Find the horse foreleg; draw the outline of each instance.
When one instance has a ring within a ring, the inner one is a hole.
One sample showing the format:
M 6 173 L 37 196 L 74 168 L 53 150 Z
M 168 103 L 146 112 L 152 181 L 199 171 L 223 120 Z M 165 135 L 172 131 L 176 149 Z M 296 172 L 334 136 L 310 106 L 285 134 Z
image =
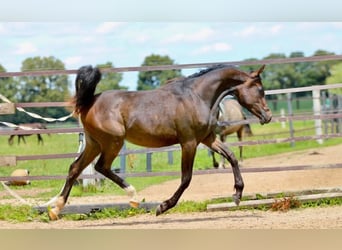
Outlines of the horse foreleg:
M 64 207 L 66 203 L 72 187 L 74 183 L 77 178 L 81 173 L 95 158 L 99 153 L 100 151 L 98 147 L 91 147 L 87 145 L 86 145 L 85 149 L 81 154 L 70 166 L 68 175 L 65 183 L 61 193 L 57 199 L 56 202 L 56 206 L 49 211 L 48 212 L 49 218 L 52 220 L 57 220 L 60 212 Z
M 206 145 L 214 151 L 221 155 L 229 161 L 232 167 L 233 172 L 234 176 L 234 183 L 235 181 L 234 187 L 236 191 L 237 192 L 233 195 L 234 201 L 237 205 L 239 204 L 241 199 L 244 186 L 243 178 L 242 178 L 239 167 L 238 161 L 235 156 L 233 152 L 229 150 L 227 146 L 213 135 L 213 136 L 208 137 L 205 141 L 201 142 Z
M 181 179 L 181 183 L 180 185 L 174 194 L 171 198 L 161 203 L 158 207 L 156 211 L 157 216 L 163 213 L 176 205 L 179 199 L 183 193 L 184 191 L 189 185 L 191 181 L 192 177 L 194 158 L 196 153 L 197 145 L 199 145 L 195 142 L 189 142 L 180 146 L 182 146 L 182 152 Z

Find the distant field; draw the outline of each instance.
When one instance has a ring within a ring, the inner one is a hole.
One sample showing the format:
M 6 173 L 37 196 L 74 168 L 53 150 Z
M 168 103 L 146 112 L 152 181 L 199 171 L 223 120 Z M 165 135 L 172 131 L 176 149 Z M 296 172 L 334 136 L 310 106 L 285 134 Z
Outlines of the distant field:
M 78 134 L 56 134 L 49 136 L 43 134 L 44 142 L 44 146 L 37 145 L 37 139 L 35 135 L 26 137 L 27 144 L 17 145 L 16 140 L 13 146 L 8 145 L 6 136 L 0 136 L 1 155 L 27 155 L 40 154 L 73 153 L 78 151 Z M 8 176 L 14 169 L 21 168 L 29 169 L 32 175 L 66 175 L 73 159 L 61 159 L 57 160 L 49 160 L 19 161 L 17 167 L 0 167 L 0 176 Z M 334 145 L 342 143 L 342 138 L 326 140 L 323 145 L 320 145 L 314 140 L 295 143 L 295 147 L 291 147 L 289 143 L 284 143 L 248 146 L 244 146 L 244 158 L 251 158 L 261 156 L 270 155 L 304 149 Z M 252 124 L 252 130 L 255 136 L 244 139 L 246 140 L 259 140 L 289 137 L 288 124 L 284 130 L 279 123 L 272 123 L 263 126 L 256 124 Z M 174 153 L 174 163 L 170 166 L 167 161 L 167 153 L 153 153 L 152 160 L 152 169 L 154 172 L 167 171 L 180 171 L 180 151 Z M 57 193 L 63 185 L 64 180 L 51 180 L 47 181 L 32 181 L 32 185 L 25 187 L 18 187 L 27 189 L 36 188 L 45 188 L 51 190 L 45 194 L 48 198 Z M 127 156 L 127 161 L 126 172 L 141 172 L 146 171 L 146 154 L 140 154 Z M 136 186 L 138 190 L 150 185 L 179 177 L 169 177 L 144 177 L 126 178 L 129 182 Z M 212 168 L 212 160 L 206 149 L 202 149 L 197 152 L 194 169 L 203 169 Z M 313 121 L 297 121 L 293 124 L 296 131 L 295 136 L 314 135 L 314 129 L 302 131 L 303 129 L 315 127 Z M 95 192 L 100 193 L 114 192 L 121 193 L 122 191 L 108 180 Z M 112 168 L 120 168 L 120 159 L 117 158 L 113 163 Z M 75 187 L 73 195 L 88 195 L 76 188 Z M 237 141 L 236 136 L 233 135 L 228 138 L 227 142 L 232 142 Z M 138 147 L 127 143 L 127 149 L 139 148 Z M 237 156 L 238 147 L 232 147 Z

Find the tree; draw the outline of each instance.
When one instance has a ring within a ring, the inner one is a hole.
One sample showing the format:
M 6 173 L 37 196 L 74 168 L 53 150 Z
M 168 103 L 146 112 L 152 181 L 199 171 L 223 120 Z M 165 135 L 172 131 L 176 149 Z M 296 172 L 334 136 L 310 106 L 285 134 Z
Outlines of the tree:
M 329 84 L 342 83 L 342 63 L 338 63 L 338 64 L 333 65 L 330 70 L 331 74 L 326 80 L 326 84 Z M 337 94 L 342 95 L 342 90 L 339 88 L 336 89 L 332 89 L 328 91 L 335 94 Z
M 96 92 L 99 93 L 107 90 L 118 89 L 127 89 L 127 87 L 121 86 L 119 84 L 122 80 L 122 73 L 111 72 L 105 73 L 107 72 L 102 72 L 102 78 L 99 85 L 97 85 Z M 108 63 L 96 65 L 98 66 L 97 67 L 101 69 L 112 68 L 114 67 L 112 63 L 110 62 L 106 62 Z
M 248 73 L 252 72 L 260 68 L 261 65 L 242 65 L 238 68 L 241 68 L 239 69 Z M 256 61 L 259 59 L 255 58 L 249 58 L 242 61 L 248 62 L 252 61 Z
M 288 66 L 288 64 L 270 64 L 272 65 L 267 65 L 267 70 L 264 71 L 263 78 L 265 89 L 280 89 L 287 88 L 291 87 L 292 83 L 292 78 L 291 73 L 292 75 L 291 67 Z M 286 54 L 277 53 L 273 53 L 263 58 L 264 59 L 277 59 L 286 58 Z
M 1 94 L 13 102 L 14 102 L 17 100 L 18 96 L 17 97 L 18 89 L 18 82 L 13 79 L 15 78 L 5 77 L 1 77 L 0 80 L 0 94 Z M 0 63 L 0 72 L 6 72 L 6 70 Z
M 53 102 L 68 101 L 71 97 L 70 93 L 69 88 L 70 83 L 67 75 L 43 75 L 39 76 L 23 76 L 19 78 L 20 86 L 20 92 L 19 101 L 24 102 L 42 102 L 49 101 Z M 60 60 L 54 57 L 50 56 L 51 57 L 34 57 L 25 59 L 22 63 L 21 71 L 48 70 L 64 70 L 65 68 L 64 63 Z M 54 117 L 60 117 L 70 113 L 63 108 L 36 108 L 33 110 L 43 116 Z
M 164 84 L 166 81 L 174 78 L 182 76 L 181 74 L 181 70 L 165 70 L 161 71 L 149 71 L 139 72 L 138 77 L 138 83 L 137 90 L 148 90 L 157 88 Z M 145 57 L 145 59 L 141 66 L 171 65 L 175 64 L 174 63 L 174 59 L 173 61 L 168 55 L 164 56 L 153 54 L 152 55 Z
M 21 93 L 21 101 L 26 102 L 58 101 L 64 101 L 70 98 L 68 75 L 42 75 L 40 76 L 26 76 L 20 77 Z M 21 71 L 48 70 L 64 70 L 65 67 L 63 62 L 53 57 L 34 57 L 25 59 L 22 64 Z

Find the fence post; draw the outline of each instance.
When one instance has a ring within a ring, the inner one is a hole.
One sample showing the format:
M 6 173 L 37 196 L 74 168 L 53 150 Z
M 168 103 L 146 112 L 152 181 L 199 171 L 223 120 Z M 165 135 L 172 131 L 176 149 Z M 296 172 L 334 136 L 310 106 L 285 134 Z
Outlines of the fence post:
M 287 93 L 286 95 L 287 97 L 288 110 L 288 114 L 291 118 L 293 116 L 292 103 L 292 98 L 291 93 Z M 295 143 L 293 139 L 294 138 L 294 134 L 293 121 L 291 120 L 289 120 L 290 137 L 292 139 L 290 144 L 292 148 L 293 147 L 295 146 Z
M 173 151 L 168 151 L 168 164 L 171 165 L 173 164 Z
M 281 118 L 285 118 L 285 111 L 282 107 L 280 111 L 281 117 Z M 286 124 L 285 120 L 283 121 L 281 121 L 281 126 L 284 130 L 286 128 Z
M 121 156 L 120 154 L 120 173 L 125 173 L 126 171 L 126 154 L 122 154 Z M 126 143 L 125 141 L 121 150 L 121 152 L 125 153 L 126 149 Z
M 152 172 L 152 153 L 150 152 L 148 153 L 146 153 L 146 171 L 148 172 Z
M 315 88 L 312 92 L 313 100 L 313 109 L 314 115 L 320 115 L 321 113 L 320 93 L 320 90 L 316 89 Z M 322 134 L 322 123 L 321 119 L 315 119 L 315 126 L 316 136 L 321 136 Z M 321 139 L 317 139 L 317 142 L 320 144 L 324 143 L 323 142 L 323 140 Z
M 338 96 L 337 102 L 338 100 L 337 108 L 337 112 L 335 113 L 340 113 L 340 111 L 342 108 L 342 97 L 340 96 Z M 336 127 L 336 133 L 340 133 L 340 132 L 342 129 L 342 119 L 340 118 L 338 118 L 337 121 L 338 125 Z

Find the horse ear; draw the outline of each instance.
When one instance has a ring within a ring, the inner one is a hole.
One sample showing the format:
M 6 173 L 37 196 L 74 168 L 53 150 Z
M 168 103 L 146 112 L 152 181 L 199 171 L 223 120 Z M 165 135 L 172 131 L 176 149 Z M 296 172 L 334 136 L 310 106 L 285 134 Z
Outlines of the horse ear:
M 251 73 L 251 77 L 258 77 L 264 70 L 266 65 L 263 65 L 260 67 L 261 68 Z

